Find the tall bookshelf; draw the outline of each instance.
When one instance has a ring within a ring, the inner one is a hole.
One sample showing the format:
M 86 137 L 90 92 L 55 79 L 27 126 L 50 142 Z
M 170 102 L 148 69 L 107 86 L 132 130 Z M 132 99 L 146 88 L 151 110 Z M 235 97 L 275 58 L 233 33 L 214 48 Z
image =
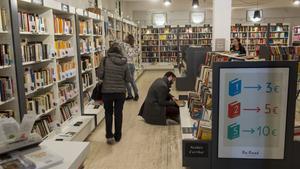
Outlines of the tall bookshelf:
M 245 45 L 246 51 L 247 49 L 247 54 L 252 56 L 256 55 L 256 51 L 258 50 L 259 45 L 265 45 L 267 44 L 271 46 L 288 46 L 289 44 L 289 25 L 287 24 L 259 24 L 245 25 L 237 24 L 231 27 L 231 40 L 232 40 L 237 37 L 241 39 L 241 42 L 244 47 Z
M 18 100 L 19 93 L 17 85 L 16 62 L 15 58 L 18 57 L 15 50 L 13 40 L 12 32 L 14 31 L 12 27 L 11 14 L 9 0 L 5 0 L 0 2 L 0 15 L 1 19 L 0 28 L 0 48 L 1 52 L 0 59 L 0 85 L 1 89 L 0 94 L 0 117 L 14 117 L 17 121 L 21 121 L 21 113 L 17 113 L 22 109 L 15 105 L 19 105 Z
M 209 25 L 197 26 L 193 26 L 187 25 L 185 26 L 167 26 L 163 28 L 154 28 L 152 27 L 142 28 L 141 32 L 142 48 L 142 62 L 167 62 L 169 63 L 176 62 L 178 57 L 180 57 L 184 47 L 193 46 L 211 47 L 212 35 L 212 27 Z

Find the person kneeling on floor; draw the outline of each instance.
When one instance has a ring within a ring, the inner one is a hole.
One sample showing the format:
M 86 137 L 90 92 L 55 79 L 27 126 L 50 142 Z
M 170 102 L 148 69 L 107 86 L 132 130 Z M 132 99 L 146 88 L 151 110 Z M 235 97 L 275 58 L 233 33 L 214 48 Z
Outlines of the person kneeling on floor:
M 144 102 L 140 110 L 139 115 L 143 117 L 145 121 L 146 122 L 150 124 L 160 125 L 177 124 L 179 123 L 179 108 L 176 103 L 175 101 L 175 97 L 173 97 L 170 93 L 170 89 L 176 78 L 175 74 L 172 72 L 167 72 L 164 76 L 163 78 L 159 78 L 153 82 L 149 89 L 148 93 Z

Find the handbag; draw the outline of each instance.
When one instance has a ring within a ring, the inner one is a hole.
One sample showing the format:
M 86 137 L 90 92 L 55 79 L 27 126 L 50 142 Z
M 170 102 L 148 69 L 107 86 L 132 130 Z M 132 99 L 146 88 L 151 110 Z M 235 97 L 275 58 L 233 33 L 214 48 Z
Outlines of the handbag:
M 91 99 L 93 99 L 95 101 L 99 101 L 103 100 L 103 96 L 102 89 L 103 82 L 99 83 L 98 82 L 92 92 Z M 105 73 L 105 66 L 106 58 L 104 58 L 103 65 L 103 78 L 101 79 L 104 79 Z

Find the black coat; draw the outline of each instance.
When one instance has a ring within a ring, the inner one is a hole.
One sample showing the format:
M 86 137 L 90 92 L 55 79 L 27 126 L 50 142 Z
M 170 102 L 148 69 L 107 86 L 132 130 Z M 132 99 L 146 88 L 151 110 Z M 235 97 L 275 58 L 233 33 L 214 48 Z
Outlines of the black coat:
M 174 106 L 177 104 L 170 98 L 171 96 L 169 93 L 170 91 L 167 78 L 160 78 L 156 80 L 155 80 L 149 89 L 147 96 L 143 105 L 141 108 L 139 115 L 141 115 L 147 123 L 151 124 L 162 125 L 166 125 L 166 107 L 169 106 Z

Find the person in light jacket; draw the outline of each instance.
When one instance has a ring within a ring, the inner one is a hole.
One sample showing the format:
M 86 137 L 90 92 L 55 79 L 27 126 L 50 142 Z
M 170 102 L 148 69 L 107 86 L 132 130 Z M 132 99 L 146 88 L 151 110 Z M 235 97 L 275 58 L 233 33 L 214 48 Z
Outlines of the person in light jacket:
M 127 59 L 123 55 L 121 47 L 117 42 L 111 45 L 106 58 L 102 59 L 100 66 L 99 77 L 103 82 L 102 89 L 103 99 L 105 111 L 106 133 L 107 143 L 112 145 L 115 141 L 118 142 L 121 140 L 122 134 L 123 105 L 124 105 L 126 94 L 126 83 L 130 82 L 131 78 L 127 63 Z M 114 117 L 115 130 L 114 134 L 112 133 L 113 113 Z
M 147 123 L 157 125 L 162 125 L 171 124 L 167 122 L 171 120 L 177 122 L 177 124 L 180 122 L 179 117 L 179 108 L 176 103 L 174 97 L 169 93 L 170 89 L 176 78 L 175 74 L 171 72 L 167 72 L 164 76 L 163 78 L 159 78 L 153 82 L 149 89 L 147 96 L 140 110 L 139 115 L 142 116 Z

